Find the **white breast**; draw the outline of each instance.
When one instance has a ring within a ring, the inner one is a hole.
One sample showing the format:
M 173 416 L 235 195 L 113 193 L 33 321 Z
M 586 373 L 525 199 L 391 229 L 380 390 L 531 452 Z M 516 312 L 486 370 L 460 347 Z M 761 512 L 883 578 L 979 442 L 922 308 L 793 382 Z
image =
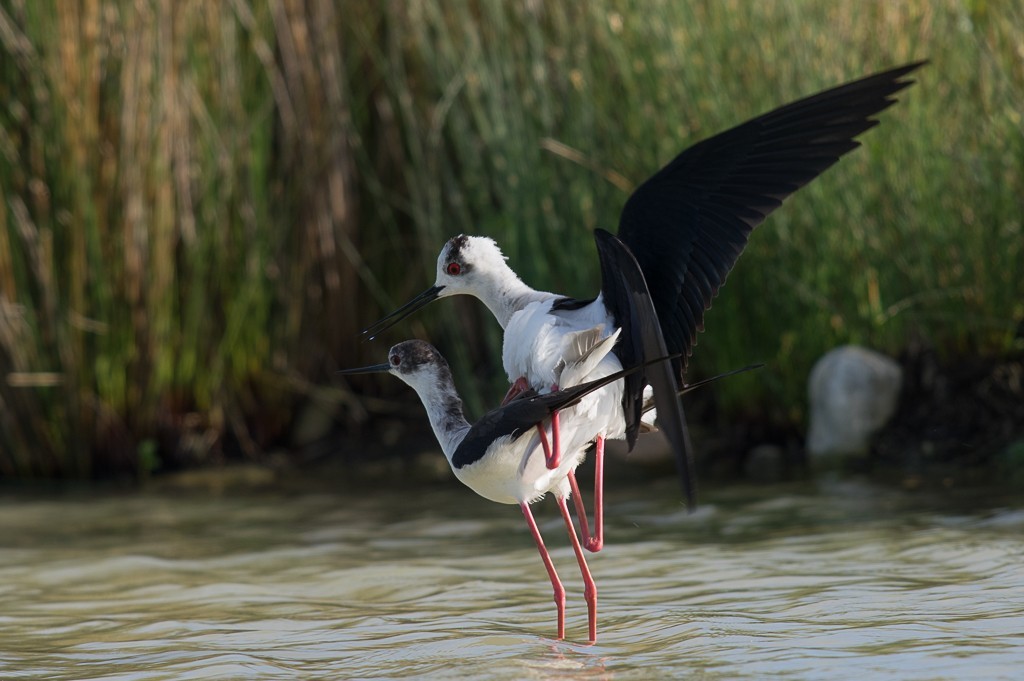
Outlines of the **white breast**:
M 503 345 L 503 365 L 510 383 L 525 376 L 530 386 L 539 392 L 548 392 L 557 382 L 560 364 L 566 351 L 566 335 L 591 328 L 599 324 L 605 324 L 605 336 L 615 329 L 605 310 L 600 297 L 589 305 L 574 311 L 552 313 L 551 308 L 557 298 L 553 297 L 547 300 L 530 303 L 512 315 L 505 329 Z M 587 379 L 597 378 L 604 374 L 593 373 Z
M 495 442 L 479 461 L 454 471 L 461 481 L 482 496 L 496 502 L 510 504 L 536 500 L 550 492 L 566 497 L 570 494 L 566 475 L 582 462 L 587 448 L 598 434 L 611 439 L 624 437 L 624 422 L 621 405 L 623 384 L 620 380 L 587 395 L 576 405 L 560 412 L 562 464 L 554 471 L 546 469 L 543 450 L 535 430 L 511 443 L 507 437 Z M 572 342 L 573 334 L 603 325 L 602 337 L 607 337 L 615 328 L 600 298 L 578 310 L 551 312 L 556 296 L 529 303 L 512 315 L 505 329 L 503 348 L 503 364 L 511 383 L 524 375 L 531 387 L 541 393 L 550 392 L 553 385 L 559 383 L 566 358 L 572 361 L 578 360 L 579 354 Z M 571 381 L 561 388 L 603 377 L 621 370 L 621 365 L 614 353 L 608 352 L 597 366 L 584 375 L 574 370 Z M 550 442 L 550 421 L 547 426 Z
M 559 469 L 547 470 L 542 444 L 535 428 L 513 441 L 508 436 L 496 440 L 479 461 L 454 470 L 456 477 L 479 495 L 498 503 L 517 504 L 524 501 L 532 502 L 551 492 L 567 499 L 570 491 L 567 475 L 583 461 L 587 447 L 597 433 L 614 430 L 613 420 L 622 409 L 610 410 L 591 397 L 609 391 L 604 398 L 618 404 L 621 399 L 621 383 L 616 383 L 592 394 L 575 406 L 562 411 L 560 415 L 561 450 L 563 455 Z M 551 441 L 550 422 L 545 422 L 549 442 Z

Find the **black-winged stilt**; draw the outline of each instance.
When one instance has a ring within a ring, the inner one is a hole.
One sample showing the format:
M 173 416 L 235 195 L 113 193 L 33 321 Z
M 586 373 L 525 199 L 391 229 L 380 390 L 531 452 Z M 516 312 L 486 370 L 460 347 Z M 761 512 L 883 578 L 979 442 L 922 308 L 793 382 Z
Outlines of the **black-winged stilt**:
M 424 405 L 435 434 L 456 477 L 481 496 L 499 503 L 516 504 L 521 508 L 540 553 L 552 584 L 557 611 L 557 637 L 565 638 L 565 592 L 529 507 L 549 492 L 555 496 L 573 546 L 585 587 L 590 641 L 596 640 L 597 614 L 597 591 L 566 503 L 570 494 L 578 494 L 571 474 L 582 461 L 588 447 L 616 411 L 585 404 L 586 398 L 603 390 L 612 392 L 607 399 L 619 400 L 620 379 L 644 368 L 639 365 L 543 395 L 528 389 L 471 424 L 466 419 L 447 363 L 437 350 L 426 341 L 410 340 L 391 347 L 388 363 L 338 372 L 344 374 L 387 372 L 399 377 L 416 391 Z M 605 336 L 601 327 L 574 334 L 573 349 L 567 352 L 558 378 L 568 384 L 576 384 L 582 376 L 600 372 L 599 366 L 617 340 L 620 331 Z M 546 430 L 551 427 L 550 417 L 561 411 L 561 444 L 565 453 L 556 469 L 548 469 L 545 460 L 548 448 Z M 586 542 L 588 532 L 585 515 L 581 517 L 581 531 Z
M 627 312 L 615 305 L 614 292 L 605 288 L 619 281 L 607 275 L 601 244 L 608 234 L 597 231 L 599 252 L 602 256 L 602 291 L 594 300 L 580 300 L 534 289 L 525 284 L 507 264 L 497 244 L 489 238 L 461 235 L 448 240 L 437 259 L 436 284 L 366 330 L 372 338 L 435 299 L 460 294 L 476 296 L 487 306 L 504 329 L 503 365 L 513 386 L 510 395 L 528 386 L 540 391 L 552 387 L 563 334 L 604 324 L 608 331 L 625 328 L 624 341 L 613 351 L 620 366 L 631 366 L 644 356 L 636 350 L 646 344 L 679 355 L 667 379 L 679 385 L 698 332 L 703 329 L 703 316 L 747 243 L 750 232 L 791 195 L 860 144 L 854 138 L 877 124 L 874 116 L 895 102 L 893 95 L 914 82 L 903 78 L 926 62 L 916 62 L 842 85 L 783 106 L 687 148 L 632 193 L 620 216 L 618 237 L 634 255 L 649 288 L 658 323 L 654 331 L 633 329 Z M 636 374 L 622 394 L 621 420 L 606 435 L 623 432 L 631 448 L 641 427 L 640 410 L 645 384 L 657 379 Z M 673 446 L 688 501 L 692 500 L 692 467 L 682 414 L 663 413 L 659 405 L 659 422 Z

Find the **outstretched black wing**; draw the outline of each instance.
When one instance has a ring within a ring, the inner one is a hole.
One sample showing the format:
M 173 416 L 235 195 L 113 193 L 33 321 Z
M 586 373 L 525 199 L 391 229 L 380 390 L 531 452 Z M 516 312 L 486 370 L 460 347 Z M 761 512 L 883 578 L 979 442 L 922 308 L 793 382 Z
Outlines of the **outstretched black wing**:
M 669 356 L 658 317 L 642 271 L 629 249 L 623 242 L 605 230 L 597 229 L 595 234 L 601 269 L 603 302 L 621 331 L 619 340 L 613 350 L 623 366 L 647 365 L 646 370 L 626 376 L 622 404 L 626 425 L 626 441 L 631 449 L 638 435 L 643 407 L 643 391 L 646 384 L 651 384 L 658 413 L 658 423 L 673 449 L 686 501 L 691 510 L 695 505 L 695 479 L 692 449 L 678 394 L 679 389 L 672 361 L 651 362 L 657 358 Z
M 853 138 L 877 124 L 871 117 L 895 103 L 894 94 L 914 82 L 902 78 L 926 62 L 917 62 L 858 80 L 793 102 L 689 147 L 634 191 L 621 213 L 618 236 L 632 251 L 646 278 L 669 352 L 684 354 L 675 371 L 681 375 L 699 330 L 703 331 L 703 316 L 747 243 L 749 233 L 787 198 L 859 145 Z

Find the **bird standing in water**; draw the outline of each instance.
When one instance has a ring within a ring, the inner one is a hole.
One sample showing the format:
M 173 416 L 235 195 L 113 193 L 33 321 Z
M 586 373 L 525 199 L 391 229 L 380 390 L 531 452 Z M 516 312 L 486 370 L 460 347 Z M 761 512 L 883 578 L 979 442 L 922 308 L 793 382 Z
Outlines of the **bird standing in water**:
M 516 504 L 521 508 L 551 581 L 557 610 L 557 635 L 560 640 L 565 636 L 565 592 L 529 507 L 548 493 L 554 494 L 569 535 L 584 582 L 584 593 L 588 608 L 589 641 L 597 640 L 597 591 L 566 503 L 572 491 L 567 478 L 583 460 L 588 447 L 613 410 L 601 407 L 602 402 L 618 403 L 622 378 L 643 369 L 639 366 L 543 395 L 529 389 L 470 424 L 466 419 L 447 362 L 431 344 L 412 339 L 391 347 L 388 363 L 339 372 L 345 374 L 388 372 L 400 378 L 416 391 L 424 405 L 436 437 L 456 477 L 481 496 L 499 503 Z M 571 354 L 566 354 L 559 377 L 567 383 L 578 383 L 579 377 L 593 373 L 618 339 L 618 331 L 606 337 L 599 326 L 591 330 L 576 334 Z M 555 470 L 546 466 L 544 452 L 545 428 L 550 429 L 550 417 L 561 410 L 562 443 L 567 453 Z M 609 391 L 589 405 L 584 402 L 590 396 L 598 397 L 601 391 Z
M 435 285 L 365 331 L 372 338 L 437 298 L 460 294 L 474 295 L 486 305 L 504 329 L 503 364 L 512 385 L 505 403 L 472 427 L 464 420 L 446 364 L 435 352 L 392 349 L 390 363 L 377 368 L 394 372 L 418 391 L 456 476 L 484 497 L 521 506 L 550 575 L 559 612 L 559 637 L 564 636 L 564 593 L 529 509 L 530 495 L 554 491 L 586 583 L 591 640 L 596 637 L 596 592 L 567 508 L 566 497 L 574 494 L 587 549 L 597 551 L 602 547 L 602 456 L 605 437 L 624 437 L 631 449 L 645 421 L 643 414 L 652 388 L 660 423 L 675 453 L 687 501 L 692 507 L 694 495 L 692 454 L 677 394 L 704 315 L 746 245 L 750 233 L 789 196 L 859 145 L 854 138 L 877 124 L 873 116 L 894 104 L 894 95 L 914 82 L 903 78 L 924 63 L 918 62 L 854 81 L 783 106 L 689 147 L 635 190 L 622 209 L 617 236 L 595 230 L 602 277 L 601 291 L 594 299 L 582 300 L 529 288 L 509 266 L 496 243 L 489 238 L 460 235 L 447 241 L 438 258 Z M 565 375 L 566 349 L 573 346 L 575 335 L 589 331 L 619 339 L 589 370 L 604 378 L 571 387 L 567 379 L 585 381 L 590 374 Z M 595 536 L 587 539 L 586 520 L 573 472 L 587 446 L 581 440 L 587 432 L 595 444 Z M 599 401 L 607 414 L 586 425 L 571 409 L 596 389 L 616 397 Z M 547 418 L 553 447 L 543 425 L 522 445 L 524 429 Z
M 600 472 L 604 437 L 624 437 L 631 449 L 644 422 L 642 408 L 648 383 L 654 390 L 660 426 L 673 448 L 688 504 L 693 505 L 694 493 L 692 455 L 682 411 L 670 398 L 678 391 L 697 333 L 703 329 L 703 316 L 747 243 L 750 232 L 787 198 L 860 144 L 854 138 L 879 123 L 873 116 L 895 103 L 894 95 L 914 82 L 903 78 L 925 62 L 916 62 L 857 80 L 782 106 L 689 147 L 635 190 L 620 214 L 618 239 L 600 229 L 595 231 L 602 270 L 602 290 L 594 299 L 584 300 L 532 289 L 510 268 L 494 240 L 484 237 L 459 235 L 446 242 L 437 260 L 436 284 L 366 330 L 372 338 L 437 298 L 460 294 L 476 296 L 487 306 L 504 330 L 503 364 L 512 385 L 508 398 L 529 387 L 539 392 L 553 389 L 564 335 L 603 325 L 607 332 L 623 329 L 622 340 L 607 360 L 612 370 L 636 364 L 654 356 L 679 355 L 670 366 L 656 366 L 626 378 L 617 417 L 597 441 L 595 464 Z M 625 300 L 621 279 L 615 274 L 623 249 L 634 257 L 655 312 L 638 320 Z M 600 516 L 600 481 L 595 481 L 595 516 Z M 600 550 L 600 531 L 589 549 Z M 559 461 L 552 455 L 546 465 L 557 468 Z

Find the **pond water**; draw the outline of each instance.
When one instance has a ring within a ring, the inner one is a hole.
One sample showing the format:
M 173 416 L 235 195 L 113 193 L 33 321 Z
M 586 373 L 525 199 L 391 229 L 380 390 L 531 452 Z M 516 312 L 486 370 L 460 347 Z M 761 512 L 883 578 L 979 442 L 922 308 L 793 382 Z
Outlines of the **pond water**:
M 0 679 L 428 678 L 972 679 L 1019 678 L 1024 665 L 1024 509 L 995 494 L 913 494 L 865 484 L 827 483 L 703 490 L 699 512 L 687 516 L 672 482 L 609 486 L 605 550 L 587 557 L 599 587 L 599 637 L 595 645 L 586 644 L 586 606 L 575 562 L 553 501 L 541 501 L 534 510 L 567 590 L 567 641 L 554 641 L 555 615 L 548 579 L 517 507 L 494 505 L 453 484 L 340 492 L 249 492 L 216 496 L 167 492 L 0 496 Z

